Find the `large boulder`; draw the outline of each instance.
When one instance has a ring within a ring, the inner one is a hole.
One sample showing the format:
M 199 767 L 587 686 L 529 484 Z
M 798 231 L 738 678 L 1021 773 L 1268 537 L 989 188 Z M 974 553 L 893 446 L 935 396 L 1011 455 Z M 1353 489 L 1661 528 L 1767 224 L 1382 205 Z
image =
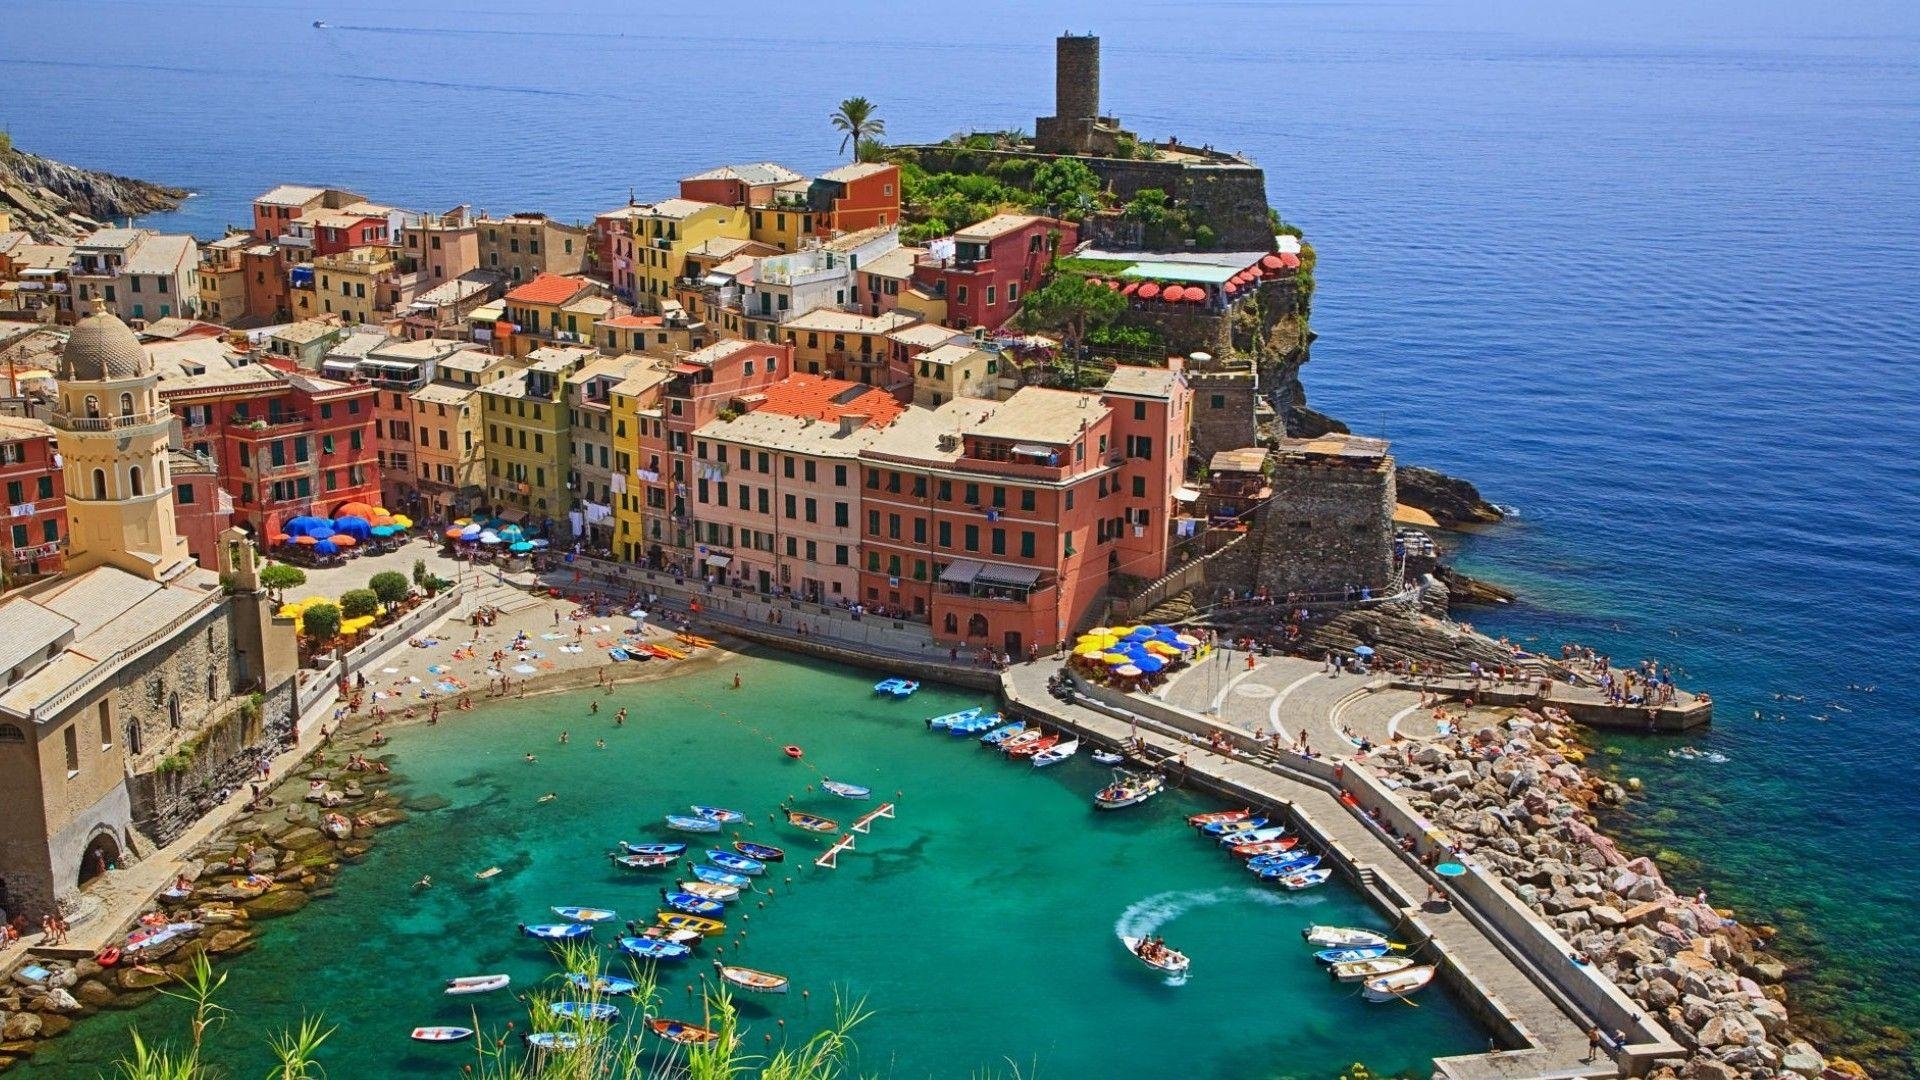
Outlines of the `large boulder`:
M 1781 1060 L 1781 1067 L 1787 1071 L 1809 1078 L 1819 1076 L 1826 1066 L 1817 1050 L 1805 1041 L 1797 1041 L 1789 1045 Z
M 9 1015 L 0 1026 L 0 1037 L 8 1041 L 26 1040 L 38 1037 L 43 1027 L 43 1018 L 37 1014 L 29 1012 L 20 1012 Z
M 298 912 L 310 903 L 311 897 L 302 890 L 291 888 L 283 888 L 270 891 L 247 903 L 245 907 L 252 919 L 261 920 L 280 917 Z
M 71 1030 L 73 1026 L 73 1020 L 64 1015 L 56 1014 L 45 1014 L 40 1017 L 41 1025 L 38 1037 L 42 1039 L 48 1039 L 60 1036 Z
M 73 991 L 74 997 L 83 1005 L 94 1008 L 105 1007 L 113 1001 L 116 994 L 102 982 L 95 979 L 87 979 L 76 985 Z
M 159 987 L 171 981 L 171 977 L 161 969 L 143 970 L 133 967 L 119 969 L 118 982 L 123 990 L 145 990 Z

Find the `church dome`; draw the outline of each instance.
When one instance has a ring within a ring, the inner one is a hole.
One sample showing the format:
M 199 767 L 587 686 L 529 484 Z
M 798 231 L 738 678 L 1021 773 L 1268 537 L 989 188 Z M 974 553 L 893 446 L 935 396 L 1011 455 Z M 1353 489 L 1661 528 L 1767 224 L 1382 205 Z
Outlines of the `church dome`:
M 152 373 L 151 364 L 136 335 L 126 323 L 105 308 L 104 301 L 95 298 L 93 312 L 75 324 L 63 349 L 58 377 L 64 381 L 98 381 L 137 378 Z

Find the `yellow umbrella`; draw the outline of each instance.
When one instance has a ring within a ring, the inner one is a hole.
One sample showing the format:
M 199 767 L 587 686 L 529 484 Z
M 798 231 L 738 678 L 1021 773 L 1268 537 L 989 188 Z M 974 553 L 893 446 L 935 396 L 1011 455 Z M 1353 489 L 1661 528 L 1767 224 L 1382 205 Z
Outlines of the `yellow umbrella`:
M 1079 657 L 1087 657 L 1096 656 L 1104 652 L 1105 646 L 1097 643 L 1084 643 L 1079 645 L 1074 649 L 1073 654 Z
M 1182 655 L 1181 650 L 1162 641 L 1154 640 L 1146 643 L 1145 647 L 1148 652 L 1158 655 L 1169 657 L 1177 657 Z
M 1111 666 L 1118 666 L 1132 663 L 1132 658 L 1123 653 L 1107 653 L 1102 656 L 1102 661 Z

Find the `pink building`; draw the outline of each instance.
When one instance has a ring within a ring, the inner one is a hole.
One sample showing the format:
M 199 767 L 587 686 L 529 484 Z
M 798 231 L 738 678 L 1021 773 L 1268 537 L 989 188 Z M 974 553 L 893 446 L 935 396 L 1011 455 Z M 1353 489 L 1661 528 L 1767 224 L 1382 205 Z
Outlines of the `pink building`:
M 222 487 L 213 460 L 191 450 L 171 450 L 169 469 L 174 495 L 176 529 L 187 542 L 188 550 L 201 568 L 218 571 L 219 567 L 218 536 L 232 525 L 233 500 Z
M 636 254 L 632 220 L 645 212 L 640 208 L 631 205 L 595 216 L 591 238 L 594 261 L 594 275 L 609 282 L 615 294 L 630 304 L 634 298 L 634 269 Z
M 1109 521 L 1109 532 L 1115 536 L 1111 556 L 1113 572 L 1150 581 L 1166 573 L 1174 526 L 1172 515 L 1176 507 L 1198 499 L 1198 492 L 1184 487 L 1192 393 L 1182 370 L 1184 358 L 1170 357 L 1166 368 L 1118 366 L 1101 393 L 1102 402 L 1113 412 L 1113 439 L 1109 458 L 1118 462 L 1118 521 Z

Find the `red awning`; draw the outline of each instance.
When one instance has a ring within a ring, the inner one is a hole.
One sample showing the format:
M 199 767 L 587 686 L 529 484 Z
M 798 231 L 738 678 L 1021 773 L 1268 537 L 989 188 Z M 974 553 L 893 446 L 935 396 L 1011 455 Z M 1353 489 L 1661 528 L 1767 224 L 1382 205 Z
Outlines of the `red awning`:
M 675 373 L 685 375 L 697 375 L 705 370 L 701 365 L 689 363 L 683 363 L 681 364 L 676 364 L 672 369 Z
M 1137 294 L 1141 287 L 1142 283 L 1135 281 L 1126 283 L 1121 291 L 1124 296 L 1131 297 Z
M 1283 262 L 1278 254 L 1269 254 L 1262 257 L 1261 262 L 1262 266 L 1269 269 L 1280 269 L 1284 265 Z
M 1137 293 L 1140 298 L 1150 300 L 1157 298 L 1160 294 L 1161 289 L 1158 283 L 1149 281 L 1141 285 Z
M 1298 255 L 1291 253 L 1281 253 L 1280 258 L 1286 268 L 1297 268 L 1300 264 L 1300 259 Z

